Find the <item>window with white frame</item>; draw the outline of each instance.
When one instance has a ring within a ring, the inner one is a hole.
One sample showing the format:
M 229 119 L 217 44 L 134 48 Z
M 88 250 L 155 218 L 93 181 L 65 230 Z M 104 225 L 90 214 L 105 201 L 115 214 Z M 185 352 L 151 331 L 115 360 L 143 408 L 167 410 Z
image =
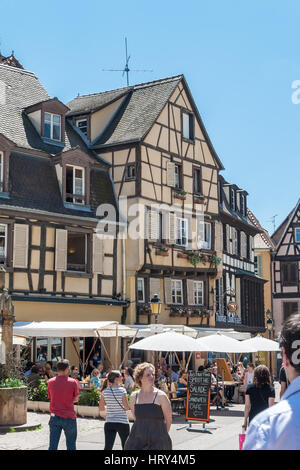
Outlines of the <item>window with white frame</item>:
M 66 168 L 66 202 L 78 204 L 85 204 L 85 193 L 84 195 L 85 190 L 84 173 L 84 168 L 67 165 Z
M 61 141 L 61 117 L 62 116 L 54 114 L 46 113 L 44 115 L 44 137 L 48 138 L 52 140 Z
M 137 301 L 140 302 L 145 302 L 145 293 L 144 278 L 138 278 L 137 281 Z
M 205 249 L 210 250 L 211 248 L 211 223 L 207 222 L 203 222 L 202 220 L 199 220 L 198 227 L 198 248 L 201 249 Z
M 194 129 L 193 118 L 193 114 L 185 112 L 183 112 L 182 115 L 182 136 L 184 139 L 193 140 L 194 138 Z
M 0 192 L 4 191 L 3 190 L 3 186 L 4 172 L 4 156 L 3 152 L 0 152 Z
M 178 218 L 176 219 L 177 227 L 177 242 L 176 240 L 177 245 L 183 246 L 187 246 L 188 242 L 188 219 Z
M 204 303 L 204 291 L 203 287 L 204 285 L 203 281 L 194 281 L 194 301 L 195 305 L 203 305 Z
M 296 243 L 300 243 L 300 228 L 295 228 L 295 239 Z
M 76 121 L 76 125 L 80 130 L 83 134 L 87 136 L 87 119 L 85 118 L 83 119 L 77 119 Z
M 183 295 L 182 280 L 173 280 L 171 281 L 172 295 L 172 303 L 175 304 L 183 304 Z
M 6 259 L 7 247 L 7 226 L 3 224 L 1 224 L 0 227 L 0 264 L 4 264 Z

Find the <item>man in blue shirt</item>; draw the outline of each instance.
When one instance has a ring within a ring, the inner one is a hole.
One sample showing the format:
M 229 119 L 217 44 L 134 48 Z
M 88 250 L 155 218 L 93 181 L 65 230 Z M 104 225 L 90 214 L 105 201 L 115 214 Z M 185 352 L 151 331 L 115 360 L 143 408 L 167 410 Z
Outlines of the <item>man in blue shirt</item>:
M 280 402 L 259 414 L 252 421 L 248 431 L 243 449 L 246 450 L 300 450 L 300 314 L 294 314 L 287 319 L 283 325 L 281 333 L 280 344 L 287 377 L 290 383 Z

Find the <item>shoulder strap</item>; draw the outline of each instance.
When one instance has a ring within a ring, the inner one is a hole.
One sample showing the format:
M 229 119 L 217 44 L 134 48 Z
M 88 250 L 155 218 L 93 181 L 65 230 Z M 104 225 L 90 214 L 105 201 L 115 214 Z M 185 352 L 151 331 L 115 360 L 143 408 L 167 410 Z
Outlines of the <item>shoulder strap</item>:
M 119 401 L 115 395 L 113 391 L 113 389 L 111 386 L 110 389 L 112 393 L 114 398 L 119 405 L 122 409 L 122 410 L 126 411 L 125 410 L 123 406 Z
M 156 394 L 154 398 L 153 403 L 154 404 L 157 396 L 158 394 L 158 392 L 156 392 Z

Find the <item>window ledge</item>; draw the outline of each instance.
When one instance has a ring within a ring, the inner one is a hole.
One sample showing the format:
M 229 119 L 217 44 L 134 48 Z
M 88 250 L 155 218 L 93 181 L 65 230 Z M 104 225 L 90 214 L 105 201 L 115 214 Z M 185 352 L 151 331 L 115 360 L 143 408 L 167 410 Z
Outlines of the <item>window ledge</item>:
M 69 277 L 84 278 L 90 279 L 93 278 L 93 273 L 80 272 L 72 271 L 66 271 L 64 274 L 65 277 Z
M 79 205 L 66 202 L 64 202 L 64 207 L 67 209 L 77 210 L 89 212 L 92 212 L 90 205 Z
M 195 144 L 195 139 L 190 139 L 182 136 L 182 140 L 191 144 Z
M 10 197 L 10 193 L 6 192 L 0 192 L 0 198 L 2 198 L 9 199 Z
M 62 149 L 65 145 L 65 142 L 60 141 L 56 140 L 54 140 L 41 136 L 42 141 L 47 144 L 49 144 L 55 146 L 62 147 Z

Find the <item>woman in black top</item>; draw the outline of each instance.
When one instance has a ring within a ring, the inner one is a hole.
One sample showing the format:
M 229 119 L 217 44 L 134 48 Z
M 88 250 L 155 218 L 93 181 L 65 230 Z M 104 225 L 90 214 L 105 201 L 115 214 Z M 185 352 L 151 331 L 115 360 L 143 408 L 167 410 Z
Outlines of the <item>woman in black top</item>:
M 244 427 L 246 431 L 249 417 L 249 424 L 253 418 L 258 414 L 267 408 L 273 405 L 275 400 L 275 391 L 271 384 L 271 379 L 269 370 L 265 365 L 260 365 L 254 369 L 254 375 L 252 384 L 248 385 L 245 396 Z

